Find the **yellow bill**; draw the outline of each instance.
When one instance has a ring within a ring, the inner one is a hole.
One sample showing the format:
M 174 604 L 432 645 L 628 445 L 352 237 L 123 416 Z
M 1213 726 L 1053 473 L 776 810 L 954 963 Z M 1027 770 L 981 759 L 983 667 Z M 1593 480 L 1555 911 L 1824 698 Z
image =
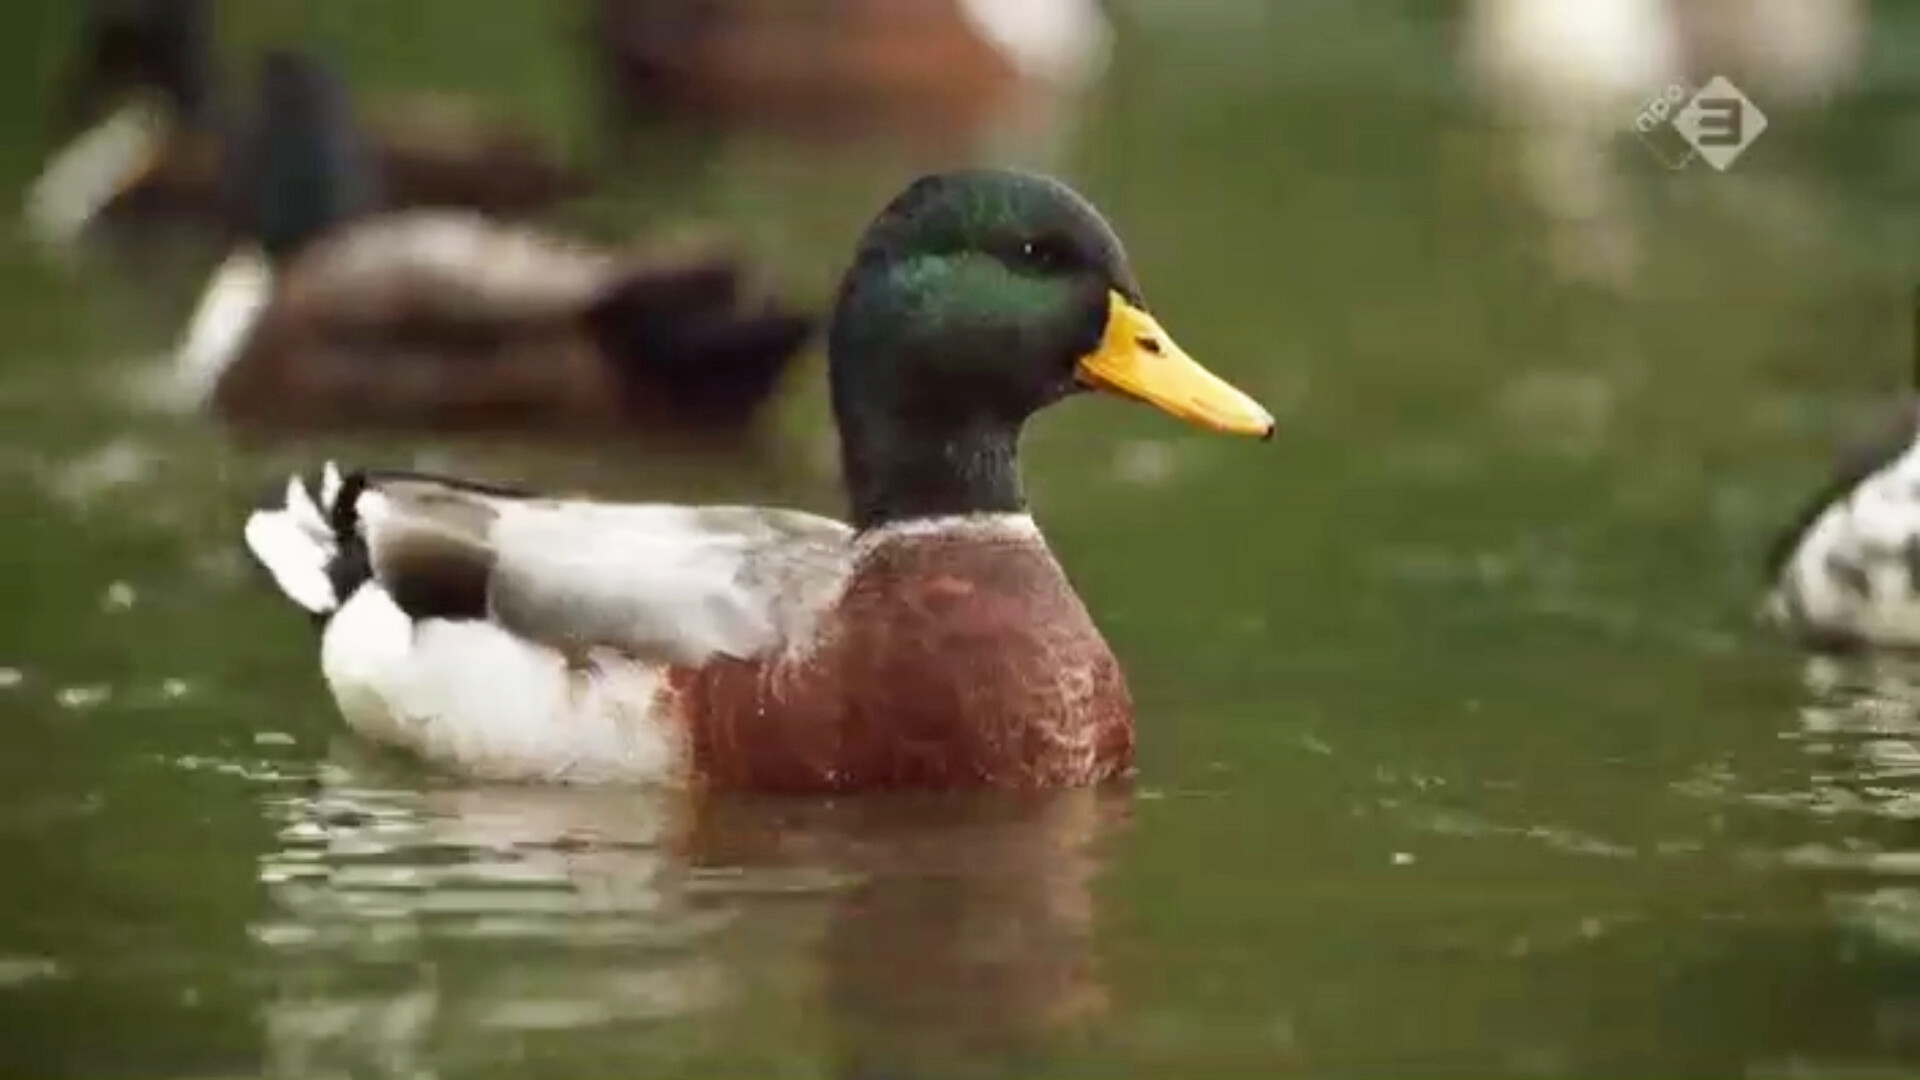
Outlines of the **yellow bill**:
M 1076 375 L 1083 384 L 1151 404 L 1176 417 L 1202 427 L 1221 432 L 1271 438 L 1275 424 L 1272 415 L 1250 397 L 1189 358 L 1152 317 L 1116 292 L 1111 292 L 1107 328 L 1097 348 L 1078 362 Z

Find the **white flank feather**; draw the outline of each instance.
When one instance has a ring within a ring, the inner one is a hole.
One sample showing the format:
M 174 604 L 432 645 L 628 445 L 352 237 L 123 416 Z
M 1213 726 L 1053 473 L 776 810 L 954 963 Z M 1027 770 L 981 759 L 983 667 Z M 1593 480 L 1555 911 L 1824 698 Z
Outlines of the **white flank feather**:
M 490 623 L 469 620 L 413 622 L 377 584 L 360 588 L 329 623 L 322 644 L 322 669 L 345 720 L 359 734 L 479 778 L 510 781 L 655 783 L 672 781 L 683 764 L 684 744 L 657 705 L 665 678 L 659 670 L 606 651 L 593 651 L 584 670 L 552 650 L 522 640 Z
M 143 100 L 125 106 L 68 143 L 51 161 L 29 190 L 25 208 L 27 227 L 36 238 L 53 247 L 69 247 L 98 213 L 154 162 L 168 127 L 164 111 L 153 102 Z
M 321 643 L 321 668 L 345 721 L 358 734 L 472 776 L 499 781 L 670 783 L 684 774 L 684 736 L 662 707 L 665 676 L 659 655 L 640 660 L 610 648 L 588 647 L 584 662 L 483 619 L 414 619 L 399 608 L 376 578 L 338 596 L 328 571 L 339 550 L 329 517 L 346 484 L 331 461 L 322 468 L 316 493 L 298 478 L 289 479 L 281 506 L 253 513 L 245 525 L 246 544 L 287 596 L 306 611 L 329 616 Z M 764 603 L 738 583 L 743 550 L 768 538 L 707 526 L 701 512 L 686 507 L 534 503 L 496 502 L 495 550 L 514 552 L 503 571 L 521 576 L 553 574 L 557 580 L 539 582 L 558 604 L 581 607 L 572 637 L 591 643 L 594 629 L 642 613 L 645 624 L 689 654 L 762 647 L 772 636 Z M 353 508 L 363 534 L 376 547 L 385 528 L 430 529 L 434 520 L 410 514 L 406 503 L 375 486 L 359 494 Z
M 179 390 L 194 407 L 204 404 L 245 345 L 272 295 L 274 274 L 262 251 L 245 247 L 232 253 L 214 272 L 186 328 L 174 358 Z

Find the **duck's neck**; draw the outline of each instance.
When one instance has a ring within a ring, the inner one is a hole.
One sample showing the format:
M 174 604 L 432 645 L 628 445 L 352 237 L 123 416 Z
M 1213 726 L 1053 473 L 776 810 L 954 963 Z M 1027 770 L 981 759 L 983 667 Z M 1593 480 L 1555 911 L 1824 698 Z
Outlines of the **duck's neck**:
M 344 144 L 303 146 L 283 156 L 266 158 L 246 181 L 255 188 L 253 230 L 256 241 L 274 262 L 284 264 L 317 239 L 370 210 L 373 200 L 370 177 L 360 163 L 339 158 L 352 150 Z
M 333 229 L 377 209 L 380 197 L 380 175 L 343 102 L 316 100 L 299 108 L 264 114 L 250 134 L 249 154 L 232 164 L 238 173 L 230 179 L 250 200 L 252 236 L 275 263 L 283 263 Z
M 1026 506 L 1017 465 L 1018 426 L 999 422 L 979 421 L 917 426 L 901 422 L 846 418 L 842 424 L 842 463 L 853 525 L 863 531 L 912 520 L 1023 512 Z

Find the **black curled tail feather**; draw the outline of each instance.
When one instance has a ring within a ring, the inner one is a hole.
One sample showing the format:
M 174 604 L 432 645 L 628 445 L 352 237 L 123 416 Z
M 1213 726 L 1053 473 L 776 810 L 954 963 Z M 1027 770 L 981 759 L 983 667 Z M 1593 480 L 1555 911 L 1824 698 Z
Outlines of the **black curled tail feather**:
M 360 532 L 356 506 L 366 482 L 358 471 L 345 478 L 331 463 L 313 476 L 293 476 L 260 502 L 245 524 L 245 543 L 255 562 L 267 572 L 284 595 L 324 624 L 371 576 L 370 563 Z
M 385 483 L 418 482 L 498 499 L 526 499 L 539 497 L 536 492 L 518 487 L 406 469 L 357 468 L 339 476 L 337 489 L 327 497 L 324 471 L 321 480 L 324 501 L 322 507 L 338 550 L 327 571 L 342 602 L 373 576 L 371 556 L 361 524 L 361 499 L 367 491 Z M 405 586 L 420 584 L 412 581 L 395 582 L 393 590 L 395 603 L 414 617 L 480 617 L 484 612 L 484 580 L 482 576 L 478 611 L 468 610 L 474 605 L 464 596 L 452 604 L 430 600 L 415 601 L 419 591 Z
M 402 469 L 355 469 L 344 474 L 329 462 L 317 475 L 295 475 L 262 502 L 246 523 L 246 542 L 254 560 L 266 570 L 287 597 L 314 615 L 322 625 L 375 575 L 363 520 L 367 495 L 391 484 L 423 484 L 498 500 L 535 498 L 538 494 L 526 489 Z M 419 552 L 403 547 L 388 560 L 393 579 L 382 581 L 395 604 L 413 618 L 479 618 L 485 615 L 487 567 L 472 567 L 443 551 L 427 551 L 424 563 Z
M 606 292 L 587 314 L 588 329 L 637 407 L 654 409 L 690 423 L 739 424 L 748 421 L 769 398 L 817 325 L 818 317 L 772 302 L 744 303 L 744 275 L 738 264 L 723 255 L 638 270 Z
M 343 476 L 338 489 L 322 507 L 332 530 L 337 549 L 328 567 L 328 575 L 337 595 L 343 602 L 372 577 L 371 558 L 360 527 L 358 503 L 369 482 L 368 473 L 361 469 L 354 469 Z

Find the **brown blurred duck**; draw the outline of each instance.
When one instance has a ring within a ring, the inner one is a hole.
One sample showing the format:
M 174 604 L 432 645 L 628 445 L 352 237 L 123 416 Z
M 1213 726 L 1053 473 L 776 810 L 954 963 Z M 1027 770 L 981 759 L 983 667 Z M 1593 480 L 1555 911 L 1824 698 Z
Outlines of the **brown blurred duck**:
M 977 126 L 1024 99 L 1085 84 L 1103 68 L 1112 34 L 1097 0 L 597 0 L 596 39 L 607 55 L 615 92 L 638 109 L 671 109 L 719 119 L 819 131 L 898 127 L 963 129 Z
M 307 54 L 269 53 L 261 65 L 259 114 L 231 141 L 228 170 L 251 238 L 216 271 L 182 342 L 177 366 L 188 393 L 232 422 L 280 427 L 361 424 L 457 428 L 633 425 L 706 430 L 745 426 L 766 400 L 812 329 L 813 317 L 747 298 L 743 270 L 722 252 L 611 252 L 459 210 L 381 211 L 379 173 L 355 133 L 345 90 L 325 65 Z
M 81 45 L 70 62 L 59 120 L 63 128 L 82 130 L 53 155 L 29 197 L 29 223 L 50 242 L 68 241 L 108 208 L 232 219 L 220 173 L 225 142 L 235 134 L 227 103 L 218 101 L 209 0 L 89 0 L 83 13 Z M 416 94 L 382 101 L 367 133 L 393 205 L 461 206 L 498 214 L 523 214 L 589 191 L 587 175 L 559 160 L 540 138 L 481 115 L 471 104 L 446 95 Z

